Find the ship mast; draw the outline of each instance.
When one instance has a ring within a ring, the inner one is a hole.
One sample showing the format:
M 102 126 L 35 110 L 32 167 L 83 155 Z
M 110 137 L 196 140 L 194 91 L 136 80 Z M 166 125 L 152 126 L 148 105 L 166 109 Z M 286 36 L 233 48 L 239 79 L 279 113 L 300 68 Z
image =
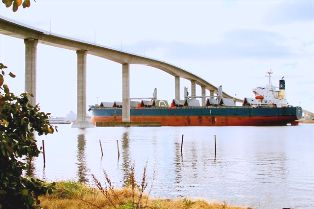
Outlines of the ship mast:
M 268 77 L 269 81 L 269 87 L 272 87 L 271 80 L 271 76 L 273 73 L 271 69 L 266 73 L 269 74 L 265 76 Z

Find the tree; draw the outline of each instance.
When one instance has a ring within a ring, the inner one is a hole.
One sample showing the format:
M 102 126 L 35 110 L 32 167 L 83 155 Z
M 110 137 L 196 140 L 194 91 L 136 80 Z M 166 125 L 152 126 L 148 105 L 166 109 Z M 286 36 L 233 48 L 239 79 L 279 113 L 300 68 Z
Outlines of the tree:
M 11 7 L 13 4 L 12 10 L 13 8 L 13 10 L 15 13 L 22 4 L 23 8 L 31 7 L 30 6 L 30 0 L 23 0 L 25 1 L 21 0 L 2 0 L 2 1 L 5 5 L 7 7 Z
M 29 102 L 29 93 L 22 93 L 19 97 L 10 92 L 9 87 L 4 82 L 5 72 L 7 67 L 0 63 L 0 209 L 27 209 L 39 207 L 39 203 L 38 196 L 47 192 L 51 191 L 51 187 L 44 184 L 45 183 L 37 179 L 24 176 L 23 172 L 25 172 L 27 168 L 26 159 L 31 159 L 38 156 L 40 152 L 36 144 L 36 140 L 34 135 L 36 132 L 40 135 L 53 133 L 55 129 L 49 122 L 49 113 L 40 112 L 40 109 L 38 105 L 32 106 Z M 10 72 L 8 75 L 14 78 L 14 74 Z

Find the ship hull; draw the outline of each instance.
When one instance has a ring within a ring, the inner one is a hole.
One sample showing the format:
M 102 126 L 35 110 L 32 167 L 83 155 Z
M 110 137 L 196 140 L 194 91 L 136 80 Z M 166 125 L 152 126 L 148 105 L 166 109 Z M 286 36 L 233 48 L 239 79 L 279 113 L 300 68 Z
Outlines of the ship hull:
M 154 108 L 132 109 L 130 111 L 130 122 L 135 124 L 142 125 L 179 126 L 282 126 L 290 124 L 294 126 L 298 124 L 297 120 L 302 116 L 302 109 L 299 107 L 271 108 L 251 108 L 245 107 L 223 108 L 207 108 L 201 107 L 199 108 Z M 92 108 L 91 110 L 93 114 L 92 121 L 96 126 L 107 126 L 118 125 L 122 123 L 121 109 L 117 108 Z

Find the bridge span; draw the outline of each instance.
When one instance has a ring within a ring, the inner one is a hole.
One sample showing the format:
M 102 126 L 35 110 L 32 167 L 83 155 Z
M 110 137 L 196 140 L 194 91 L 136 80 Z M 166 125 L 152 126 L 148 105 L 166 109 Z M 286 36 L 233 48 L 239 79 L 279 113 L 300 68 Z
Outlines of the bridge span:
M 0 34 L 22 39 L 24 39 L 25 47 L 25 91 L 32 93 L 34 97 L 30 98 L 30 102 L 36 105 L 36 67 L 37 47 L 38 43 L 71 50 L 76 51 L 77 57 L 77 118 L 72 127 L 83 128 L 89 127 L 92 125 L 86 119 L 86 55 L 89 54 L 110 60 L 122 64 L 122 118 L 123 122 L 130 122 L 130 89 L 129 85 L 130 71 L 130 64 L 137 64 L 144 65 L 156 68 L 174 76 L 175 80 L 175 99 L 180 99 L 180 77 L 191 81 L 191 97 L 196 96 L 196 85 L 201 86 L 202 98 L 203 96 L 202 103 L 205 103 L 206 90 L 210 90 L 210 94 L 212 97 L 216 91 L 217 93 L 218 88 L 201 78 L 181 68 L 162 61 L 157 60 L 134 54 L 124 52 L 103 46 L 69 38 L 54 34 L 28 26 L 0 17 Z M 233 98 L 233 97 L 224 92 L 223 91 L 223 96 L 229 98 Z M 239 102 L 243 100 L 234 98 Z

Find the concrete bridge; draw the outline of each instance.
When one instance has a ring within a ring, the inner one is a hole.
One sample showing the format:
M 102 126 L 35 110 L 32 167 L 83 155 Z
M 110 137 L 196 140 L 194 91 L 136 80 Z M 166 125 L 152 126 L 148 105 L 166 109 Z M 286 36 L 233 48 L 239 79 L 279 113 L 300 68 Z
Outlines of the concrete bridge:
M 161 70 L 168 73 L 174 77 L 175 82 L 175 99 L 180 99 L 180 77 L 191 81 L 191 97 L 196 96 L 196 85 L 201 86 L 202 98 L 202 103 L 205 104 L 206 89 L 210 91 L 210 96 L 213 96 L 218 89 L 213 85 L 199 77 L 183 69 L 162 61 L 157 60 L 133 54 L 120 51 L 103 46 L 89 43 L 53 34 L 2 18 L 0 18 L 0 34 L 23 39 L 25 44 L 25 91 L 33 94 L 35 96 L 31 100 L 31 104 L 36 104 L 36 68 L 37 44 L 39 43 L 76 51 L 77 57 L 77 118 L 72 127 L 84 128 L 89 127 L 90 123 L 86 119 L 86 55 L 90 54 L 122 64 L 122 100 L 123 104 L 122 109 L 122 118 L 123 122 L 130 122 L 130 90 L 129 86 L 130 68 L 130 64 L 138 64 L 150 66 Z M 224 92 L 223 91 L 223 96 L 229 98 L 234 98 Z M 238 101 L 242 100 L 236 99 Z

